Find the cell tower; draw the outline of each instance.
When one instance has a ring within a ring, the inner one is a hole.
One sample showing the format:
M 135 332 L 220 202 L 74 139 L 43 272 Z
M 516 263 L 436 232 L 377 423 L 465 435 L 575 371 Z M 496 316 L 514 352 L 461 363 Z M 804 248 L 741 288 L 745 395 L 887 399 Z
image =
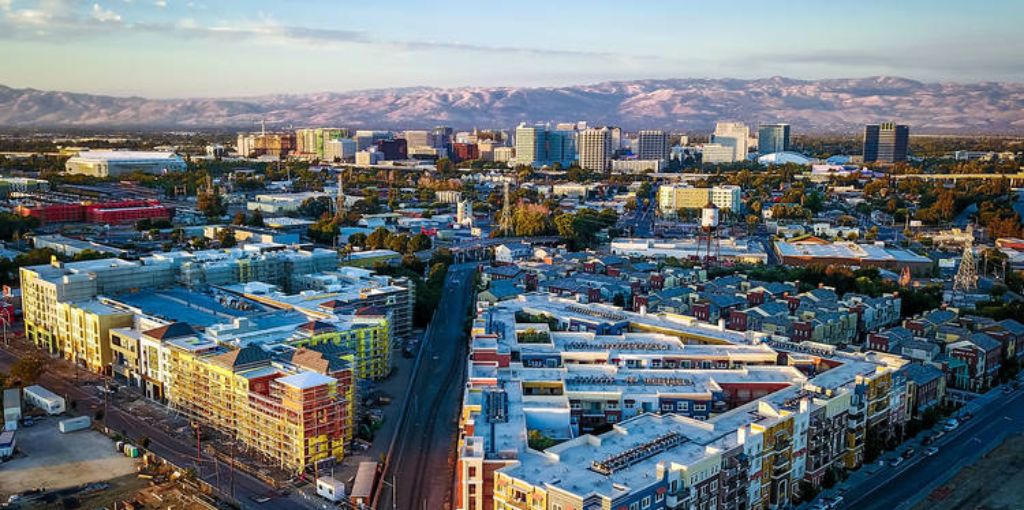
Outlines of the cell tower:
M 499 223 L 499 230 L 503 236 L 509 236 L 514 234 L 513 218 L 513 214 L 510 193 L 509 183 L 506 181 L 504 184 L 504 203 Z
M 345 205 L 344 182 L 343 172 L 339 172 L 338 177 L 338 189 L 336 197 L 335 212 L 336 218 L 343 218 L 345 214 Z
M 716 264 L 720 257 L 719 224 L 719 210 L 713 203 L 709 202 L 701 211 L 701 226 L 697 244 L 696 255 L 697 259 L 707 267 Z
M 978 277 L 976 263 L 973 251 L 973 235 L 967 239 L 959 268 L 954 280 L 953 287 L 954 292 L 960 291 L 965 293 L 977 289 Z M 971 233 L 969 229 L 968 233 Z

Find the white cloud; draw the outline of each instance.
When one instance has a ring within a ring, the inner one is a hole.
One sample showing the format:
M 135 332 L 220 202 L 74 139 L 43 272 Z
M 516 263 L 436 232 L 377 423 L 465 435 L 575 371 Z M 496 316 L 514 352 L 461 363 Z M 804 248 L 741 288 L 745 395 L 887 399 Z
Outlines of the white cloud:
M 123 19 L 120 15 L 111 10 L 102 8 L 98 3 L 94 3 L 91 12 L 93 18 L 98 21 L 106 23 L 109 22 L 118 23 Z
M 12 4 L 12 0 L 0 0 L 0 11 L 8 12 L 11 10 Z
M 154 5 L 161 8 L 165 8 L 167 5 L 167 1 L 165 0 L 155 0 Z

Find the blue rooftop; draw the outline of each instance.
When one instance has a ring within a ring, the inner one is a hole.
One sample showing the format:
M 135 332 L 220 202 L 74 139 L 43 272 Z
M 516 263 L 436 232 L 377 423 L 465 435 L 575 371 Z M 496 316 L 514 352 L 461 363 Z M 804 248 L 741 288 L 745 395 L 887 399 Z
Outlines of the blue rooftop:
M 127 305 L 140 309 L 143 313 L 163 318 L 170 321 L 185 322 L 197 328 L 205 328 L 212 325 L 225 322 L 237 317 L 250 315 L 254 313 L 228 307 L 220 303 L 211 295 L 190 291 L 181 287 L 157 291 L 149 291 L 121 294 L 112 298 Z

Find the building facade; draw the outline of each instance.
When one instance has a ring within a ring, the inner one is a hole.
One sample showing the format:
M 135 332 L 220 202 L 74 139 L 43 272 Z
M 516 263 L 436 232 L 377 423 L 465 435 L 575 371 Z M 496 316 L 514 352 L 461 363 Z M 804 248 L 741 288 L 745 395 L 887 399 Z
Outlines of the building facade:
M 758 129 L 758 154 L 763 155 L 784 152 L 790 150 L 790 126 L 787 124 L 761 124 Z
M 909 126 L 890 122 L 879 124 L 865 126 L 863 141 L 863 161 L 867 163 L 873 162 L 884 163 L 892 163 L 906 161 L 909 139 Z
M 611 157 L 611 144 L 610 131 L 606 128 L 590 128 L 580 132 L 578 136 L 579 164 L 582 169 L 600 172 L 606 172 L 609 168 Z

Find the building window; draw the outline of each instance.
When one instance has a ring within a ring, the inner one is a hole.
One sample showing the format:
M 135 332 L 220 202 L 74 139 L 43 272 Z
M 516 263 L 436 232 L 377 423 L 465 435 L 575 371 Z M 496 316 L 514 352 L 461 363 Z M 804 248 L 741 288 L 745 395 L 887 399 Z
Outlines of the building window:
M 664 493 L 663 493 L 660 492 L 655 495 L 654 500 L 656 502 L 660 502 L 664 500 Z
M 652 497 L 648 496 L 642 499 L 642 501 L 641 506 L 644 508 L 648 508 L 651 504 L 651 498 Z
M 676 409 L 679 411 L 687 411 L 690 404 L 686 401 L 678 401 L 676 404 Z
M 694 411 L 705 411 L 706 409 L 706 404 L 694 404 Z

